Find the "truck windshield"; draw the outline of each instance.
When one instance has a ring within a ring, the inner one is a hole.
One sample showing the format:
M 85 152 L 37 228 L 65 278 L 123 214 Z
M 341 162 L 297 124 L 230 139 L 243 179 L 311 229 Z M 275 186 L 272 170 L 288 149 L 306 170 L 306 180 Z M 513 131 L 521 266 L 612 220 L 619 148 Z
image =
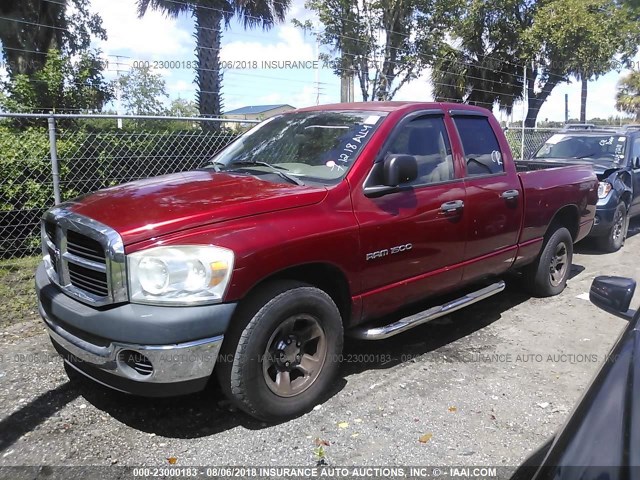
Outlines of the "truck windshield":
M 257 174 L 276 174 L 280 171 L 282 177 L 329 184 L 336 183 L 344 176 L 387 113 L 381 112 L 341 111 L 312 111 L 286 114 L 268 119 L 243 135 L 215 156 L 205 167 L 225 171 L 249 170 Z
M 565 159 L 569 158 L 596 161 L 608 160 L 614 162 L 619 162 L 624 158 L 626 142 L 626 137 L 608 133 L 598 134 L 590 134 L 578 135 L 573 133 L 571 134 L 555 134 L 538 150 L 534 157 L 538 159 Z

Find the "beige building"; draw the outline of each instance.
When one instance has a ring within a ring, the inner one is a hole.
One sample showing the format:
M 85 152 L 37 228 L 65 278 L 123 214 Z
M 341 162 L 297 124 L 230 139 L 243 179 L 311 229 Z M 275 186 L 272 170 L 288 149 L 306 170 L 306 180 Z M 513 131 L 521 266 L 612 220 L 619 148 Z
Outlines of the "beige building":
M 266 105 L 248 106 L 229 111 L 223 114 L 223 118 L 238 120 L 256 120 L 261 121 L 276 115 L 296 109 L 292 106 L 287 104 L 278 104 L 276 105 Z M 222 126 L 232 129 L 236 129 L 250 127 L 253 123 L 229 122 L 225 122 Z

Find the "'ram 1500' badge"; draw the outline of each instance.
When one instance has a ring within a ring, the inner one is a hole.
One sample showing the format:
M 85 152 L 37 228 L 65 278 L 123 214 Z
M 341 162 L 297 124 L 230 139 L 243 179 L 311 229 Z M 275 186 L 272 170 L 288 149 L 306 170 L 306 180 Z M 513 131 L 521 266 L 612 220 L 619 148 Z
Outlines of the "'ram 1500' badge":
M 367 261 L 388 256 L 391 255 L 403 252 L 406 252 L 412 249 L 412 244 L 410 243 L 392 247 L 388 249 L 385 249 L 369 253 L 366 254 L 366 259 Z

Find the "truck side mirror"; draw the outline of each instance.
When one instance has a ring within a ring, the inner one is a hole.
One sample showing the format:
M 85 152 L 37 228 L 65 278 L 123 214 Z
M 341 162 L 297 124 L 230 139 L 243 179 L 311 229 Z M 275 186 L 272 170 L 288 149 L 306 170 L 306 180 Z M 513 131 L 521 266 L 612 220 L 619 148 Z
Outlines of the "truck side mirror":
M 633 161 L 633 168 L 636 169 L 640 169 L 640 156 L 636 156 Z
M 625 319 L 630 320 L 633 316 L 635 312 L 628 310 L 636 287 L 636 282 L 630 278 L 611 276 L 598 276 L 593 280 L 589 296 L 590 301 L 598 307 L 608 312 Z
M 384 160 L 383 169 L 383 183 L 385 186 L 394 187 L 410 182 L 416 179 L 418 174 L 418 169 L 416 157 L 409 155 L 390 155 Z

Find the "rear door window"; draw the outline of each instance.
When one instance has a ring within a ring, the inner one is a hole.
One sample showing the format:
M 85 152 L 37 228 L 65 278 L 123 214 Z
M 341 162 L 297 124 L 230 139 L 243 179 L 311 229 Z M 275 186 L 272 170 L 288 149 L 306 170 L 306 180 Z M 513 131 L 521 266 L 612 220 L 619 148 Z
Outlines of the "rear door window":
M 504 166 L 502 154 L 497 138 L 487 117 L 461 116 L 456 116 L 454 119 L 462 144 L 467 168 L 467 176 L 475 176 L 482 175 L 499 174 L 504 172 Z

